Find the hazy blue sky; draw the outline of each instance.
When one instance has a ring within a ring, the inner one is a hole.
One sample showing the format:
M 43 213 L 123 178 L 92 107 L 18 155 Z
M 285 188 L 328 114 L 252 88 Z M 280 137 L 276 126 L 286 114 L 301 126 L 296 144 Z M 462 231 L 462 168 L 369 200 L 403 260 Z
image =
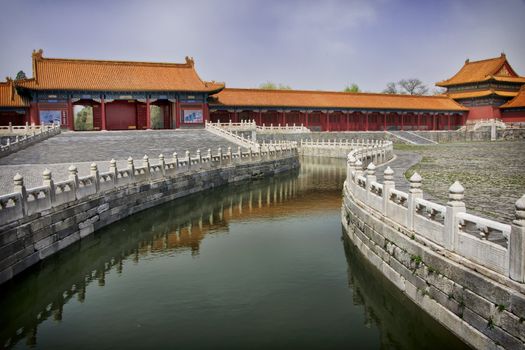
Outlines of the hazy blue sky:
M 452 76 L 462 65 L 467 57 L 473 60 L 497 56 L 504 51 L 517 73 L 525 76 L 525 0 L 462 0 L 420 1 L 398 0 L 346 1 L 270 0 L 260 1 L 238 0 L 202 1 L 146 1 L 0 0 L 0 77 L 13 76 L 21 69 L 31 76 L 31 50 L 42 48 L 46 57 L 183 62 L 186 55 L 193 56 L 200 76 L 206 80 L 225 81 L 228 87 L 255 87 L 268 80 L 289 85 L 297 89 L 342 90 L 347 83 L 355 82 L 364 90 L 381 91 L 389 81 L 396 81 L 402 78 L 417 77 L 429 85 Z

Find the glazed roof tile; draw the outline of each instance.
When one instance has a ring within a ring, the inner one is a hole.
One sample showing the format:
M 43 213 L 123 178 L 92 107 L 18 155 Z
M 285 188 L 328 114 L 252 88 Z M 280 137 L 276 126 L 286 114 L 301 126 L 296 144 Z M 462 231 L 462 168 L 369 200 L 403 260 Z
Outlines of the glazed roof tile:
M 0 82 L 0 107 L 28 107 L 29 105 L 28 101 L 17 93 L 15 86 L 15 82 L 11 79 L 7 79 L 6 82 Z
M 34 79 L 23 82 L 17 85 L 25 88 L 37 90 L 80 90 L 103 91 L 174 91 L 205 92 L 214 93 L 224 88 L 224 84 L 212 82 L 206 82 L 200 79 L 194 67 L 194 59 L 186 57 L 186 63 L 162 63 L 92 60 L 44 58 L 42 50 L 33 52 L 33 73 Z
M 511 100 L 504 104 L 499 107 L 501 108 L 521 108 L 525 107 L 525 85 L 523 85 L 519 91 L 519 93 Z
M 466 60 L 464 65 L 454 76 L 449 79 L 436 83 L 437 86 L 444 87 L 453 85 L 466 84 L 491 80 L 521 83 L 525 83 L 525 77 L 520 77 L 512 68 L 508 62 L 505 55 L 503 53 L 500 57 L 476 61 L 472 61 Z
M 372 109 L 394 109 L 417 110 L 433 110 L 464 111 L 469 110 L 446 96 L 421 96 L 363 93 L 332 92 L 324 91 L 283 90 L 246 89 L 226 88 L 214 96 L 210 102 L 210 106 L 230 106 L 288 107 L 332 109 L 341 108 Z
M 447 94 L 450 98 L 457 99 L 475 98 L 479 97 L 483 97 L 492 95 L 496 95 L 504 97 L 515 97 L 518 93 L 518 91 L 505 91 L 490 89 L 485 90 L 460 92 L 450 93 Z

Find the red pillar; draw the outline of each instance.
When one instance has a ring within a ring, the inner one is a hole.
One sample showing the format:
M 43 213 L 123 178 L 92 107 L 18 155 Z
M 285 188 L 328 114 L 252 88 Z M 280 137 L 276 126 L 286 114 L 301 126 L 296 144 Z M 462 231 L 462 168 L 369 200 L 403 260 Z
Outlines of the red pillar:
M 330 131 L 330 115 L 328 111 L 326 113 L 326 131 Z
M 346 124 L 345 131 L 349 131 L 349 111 L 347 111 L 345 112 L 346 120 Z
M 29 124 L 35 124 L 36 126 L 38 119 L 38 103 L 31 103 L 30 105 L 30 109 L 29 114 L 30 112 Z
M 105 131 L 106 129 L 107 131 L 106 118 L 106 109 L 104 97 L 102 95 L 101 100 L 101 130 Z
M 404 114 L 401 113 L 400 115 L 401 127 L 401 131 L 405 130 L 404 129 Z
M 67 128 L 71 130 L 74 130 L 74 123 L 73 106 L 71 98 L 69 96 L 67 104 Z
M 308 127 L 309 125 L 309 115 L 308 111 L 305 111 L 305 127 Z
M 286 123 L 285 113 L 283 110 L 281 113 L 281 125 L 283 125 L 283 127 Z
M 175 111 L 175 117 L 176 115 L 175 122 L 175 128 L 180 128 L 181 120 L 181 113 L 180 102 L 178 98 L 177 98 L 176 102 Z
M 448 130 L 451 130 L 451 117 L 450 112 L 447 116 L 448 122 Z
M 262 125 L 262 113 L 260 109 L 258 112 L 258 123 L 256 124 L 261 125 Z
M 386 131 L 387 129 L 387 113 L 384 113 L 383 116 L 383 130 Z
M 151 123 L 150 106 L 150 99 L 148 96 L 146 99 L 146 129 L 151 129 Z
M 418 113 L 417 116 L 417 130 L 421 130 L 421 113 Z
M 365 114 L 365 131 L 368 131 L 369 129 L 369 114 L 371 113 L 367 112 Z

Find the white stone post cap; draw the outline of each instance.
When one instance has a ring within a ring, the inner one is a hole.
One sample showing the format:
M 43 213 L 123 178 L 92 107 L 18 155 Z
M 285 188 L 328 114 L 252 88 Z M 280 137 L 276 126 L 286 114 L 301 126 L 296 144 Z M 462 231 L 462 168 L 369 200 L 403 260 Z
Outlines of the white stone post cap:
M 514 223 L 520 226 L 525 226 L 525 195 L 524 195 L 516 201 L 515 206 L 515 210 L 516 220 L 514 220 Z
M 452 200 L 461 201 L 464 197 L 464 188 L 459 181 L 456 181 L 450 186 L 449 191 L 449 199 Z
M 410 180 L 410 188 L 419 188 L 421 187 L 422 177 L 416 172 L 410 177 L 409 182 Z

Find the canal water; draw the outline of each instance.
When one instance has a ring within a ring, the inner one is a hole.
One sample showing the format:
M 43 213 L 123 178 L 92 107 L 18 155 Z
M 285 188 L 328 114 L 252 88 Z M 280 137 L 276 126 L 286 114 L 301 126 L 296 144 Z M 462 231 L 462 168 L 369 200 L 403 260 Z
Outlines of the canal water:
M 466 347 L 450 333 L 417 308 L 377 272 L 343 236 L 340 222 L 341 190 L 345 175 L 344 160 L 304 159 L 300 171 L 254 182 L 232 185 L 187 197 L 137 214 L 105 228 L 34 267 L 0 288 L 0 345 L 8 348 L 75 349 L 164 349 L 169 348 L 192 349 L 373 349 L 386 348 L 403 349 L 462 348 Z

